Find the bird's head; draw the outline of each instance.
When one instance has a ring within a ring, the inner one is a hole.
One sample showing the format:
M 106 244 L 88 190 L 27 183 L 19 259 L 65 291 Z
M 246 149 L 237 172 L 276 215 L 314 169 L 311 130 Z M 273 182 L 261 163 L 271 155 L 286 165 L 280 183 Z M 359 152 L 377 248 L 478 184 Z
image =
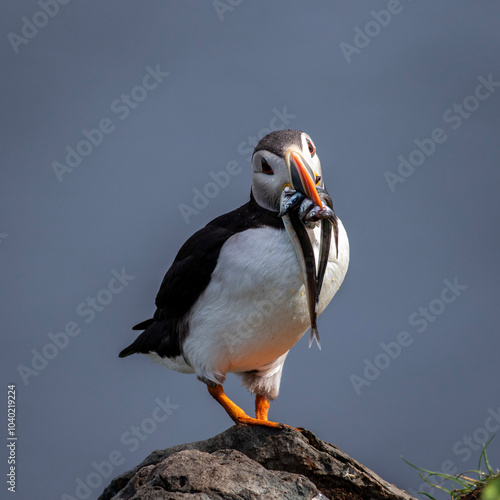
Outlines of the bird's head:
M 295 130 L 277 130 L 263 137 L 256 146 L 252 158 L 252 192 L 255 199 L 260 206 L 276 212 L 280 210 L 280 198 L 283 191 L 287 186 L 302 193 L 321 207 L 321 202 L 316 187 L 324 187 L 320 161 L 316 153 L 316 147 L 308 134 Z

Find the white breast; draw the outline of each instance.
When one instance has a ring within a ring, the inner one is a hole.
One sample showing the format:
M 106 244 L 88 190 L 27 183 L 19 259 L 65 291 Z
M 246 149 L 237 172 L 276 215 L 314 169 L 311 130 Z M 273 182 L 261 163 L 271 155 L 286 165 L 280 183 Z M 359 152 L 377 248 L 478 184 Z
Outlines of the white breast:
M 245 231 L 232 236 L 222 247 L 219 259 L 208 286 L 193 307 L 190 317 L 190 332 L 184 343 L 184 355 L 198 375 L 217 382 L 223 380 L 226 372 L 241 372 L 258 369 L 272 362 L 287 352 L 302 336 L 310 326 L 305 289 L 299 265 L 290 237 L 286 231 L 269 228 L 260 228 Z M 319 314 L 324 310 L 343 281 L 349 263 L 349 244 L 344 227 L 339 220 L 339 245 L 338 260 L 333 237 L 329 260 L 319 303 Z M 319 254 L 319 241 L 320 229 L 316 228 L 310 234 L 317 261 Z

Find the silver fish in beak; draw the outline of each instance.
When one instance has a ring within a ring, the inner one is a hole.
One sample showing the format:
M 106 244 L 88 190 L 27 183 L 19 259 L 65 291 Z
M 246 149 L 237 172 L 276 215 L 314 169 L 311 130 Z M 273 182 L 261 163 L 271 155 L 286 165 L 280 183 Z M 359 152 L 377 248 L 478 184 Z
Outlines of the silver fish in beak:
M 304 278 L 311 328 L 309 343 L 310 347 L 314 338 L 320 350 L 321 348 L 317 326 L 317 319 L 320 294 L 328 262 L 332 231 L 333 227 L 335 241 L 338 257 L 338 225 L 331 198 L 325 189 L 316 187 L 317 179 L 311 168 L 300 152 L 292 148 L 286 152 L 285 160 L 289 173 L 290 187 L 284 187 L 281 199 L 280 215 L 291 238 Z M 321 221 L 321 233 L 319 263 L 318 270 L 316 266 L 314 251 L 306 227 L 315 227 L 318 221 Z

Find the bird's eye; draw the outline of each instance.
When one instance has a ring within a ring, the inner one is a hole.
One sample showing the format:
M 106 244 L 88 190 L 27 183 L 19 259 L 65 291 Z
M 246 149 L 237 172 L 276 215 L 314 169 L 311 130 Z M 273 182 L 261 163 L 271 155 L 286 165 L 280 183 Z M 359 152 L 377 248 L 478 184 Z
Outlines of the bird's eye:
M 261 164 L 262 172 L 268 174 L 268 175 L 272 175 L 273 174 L 273 170 L 271 166 L 269 164 L 266 159 L 262 158 L 261 160 Z
M 320 182 L 322 178 L 320 175 L 318 175 L 315 178 L 315 182 L 317 186 Z
M 315 153 L 316 149 L 313 143 L 308 139 L 307 138 L 307 143 L 309 151 L 311 155 L 311 157 L 313 157 Z

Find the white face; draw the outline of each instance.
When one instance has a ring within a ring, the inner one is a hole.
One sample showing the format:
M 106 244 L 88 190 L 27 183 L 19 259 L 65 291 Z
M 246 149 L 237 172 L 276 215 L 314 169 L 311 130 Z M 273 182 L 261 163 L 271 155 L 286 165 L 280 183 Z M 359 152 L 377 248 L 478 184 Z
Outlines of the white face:
M 258 204 L 269 210 L 275 211 L 279 211 L 280 199 L 283 190 L 286 186 L 290 186 L 290 174 L 284 158 L 266 150 L 260 150 L 253 154 L 252 163 L 252 193 Z M 316 149 L 312 140 L 304 131 L 301 135 L 301 145 L 291 144 L 286 150 L 291 149 L 300 153 L 309 166 L 316 177 L 314 180 L 318 187 L 324 187 L 321 166 L 319 158 L 316 153 Z

